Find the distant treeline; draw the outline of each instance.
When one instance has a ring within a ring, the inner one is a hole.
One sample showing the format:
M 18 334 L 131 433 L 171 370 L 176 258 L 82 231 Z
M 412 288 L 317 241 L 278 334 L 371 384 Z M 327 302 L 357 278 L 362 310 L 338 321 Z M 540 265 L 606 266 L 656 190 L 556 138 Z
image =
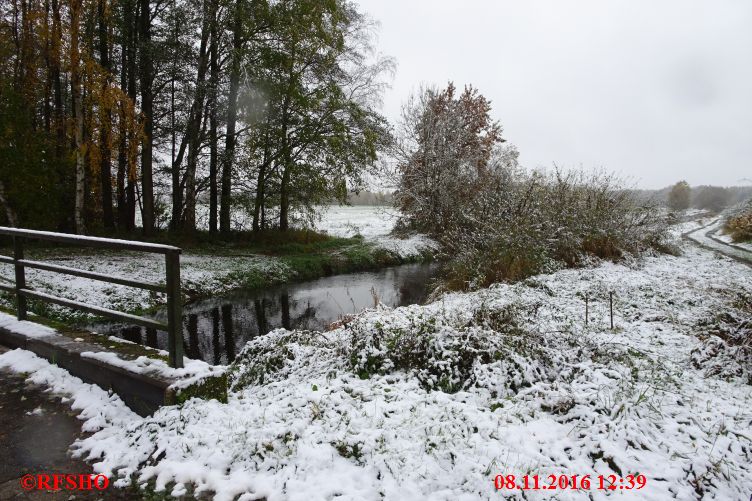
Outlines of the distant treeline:
M 685 181 L 681 181 L 676 184 L 657 190 L 632 190 L 639 200 L 651 200 L 674 209 L 697 208 L 718 211 L 726 207 L 742 203 L 752 198 L 752 186 L 734 186 L 726 187 L 709 185 L 689 186 Z
M 380 192 L 361 191 L 359 192 L 352 192 L 348 194 L 347 200 L 348 204 L 358 206 L 381 205 L 393 205 L 393 193 Z

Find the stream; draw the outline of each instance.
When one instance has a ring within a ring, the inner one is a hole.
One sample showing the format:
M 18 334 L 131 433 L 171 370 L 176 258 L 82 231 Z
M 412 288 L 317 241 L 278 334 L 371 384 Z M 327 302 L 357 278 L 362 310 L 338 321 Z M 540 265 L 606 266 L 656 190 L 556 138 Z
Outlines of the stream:
M 430 282 L 438 273 L 438 264 L 409 264 L 386 268 L 377 271 L 337 275 L 304 282 L 274 286 L 262 289 L 243 290 L 185 305 L 183 312 L 183 332 L 185 353 L 188 358 L 201 359 L 212 364 L 226 364 L 233 361 L 248 340 L 277 328 L 323 330 L 346 315 L 352 314 L 374 306 L 376 301 L 391 307 L 419 304 L 425 301 L 430 291 Z M 120 323 L 107 323 L 94 326 L 92 330 L 156 348 L 167 349 L 167 333 Z M 159 311 L 153 317 L 166 322 L 166 311 Z

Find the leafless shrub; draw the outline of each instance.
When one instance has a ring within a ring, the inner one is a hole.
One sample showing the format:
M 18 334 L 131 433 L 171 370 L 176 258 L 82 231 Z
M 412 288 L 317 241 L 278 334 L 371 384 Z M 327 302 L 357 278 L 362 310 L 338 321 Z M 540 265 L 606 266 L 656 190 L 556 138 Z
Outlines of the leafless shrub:
M 487 286 L 494 282 L 519 280 L 536 273 L 557 268 L 580 266 L 595 258 L 617 261 L 629 254 L 637 254 L 649 248 L 665 251 L 669 248 L 665 241 L 665 220 L 658 215 L 657 207 L 638 203 L 615 176 L 599 172 L 591 173 L 580 171 L 524 172 L 515 165 L 502 160 L 494 164 L 495 168 L 475 197 L 457 201 L 457 218 L 455 223 L 436 236 L 442 244 L 443 251 L 449 260 L 446 287 L 452 289 L 468 289 Z

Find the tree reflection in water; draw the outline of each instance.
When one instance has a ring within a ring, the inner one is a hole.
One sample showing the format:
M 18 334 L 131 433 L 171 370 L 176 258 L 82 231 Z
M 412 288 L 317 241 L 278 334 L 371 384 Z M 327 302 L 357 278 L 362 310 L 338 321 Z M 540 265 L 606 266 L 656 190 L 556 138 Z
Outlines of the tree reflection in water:
M 225 364 L 232 361 L 248 340 L 277 328 L 322 330 L 346 315 L 374 306 L 374 294 L 382 304 L 393 307 L 422 303 L 427 296 L 430 281 L 436 274 L 438 266 L 427 264 L 411 264 L 381 270 L 376 272 L 339 275 L 302 283 L 251 291 L 243 291 L 190 304 L 184 308 L 184 339 L 186 356 L 216 364 Z M 130 341 L 164 349 L 167 345 L 166 333 L 122 324 L 108 324 L 95 327 L 99 332 L 112 334 Z M 166 313 L 161 312 L 154 317 L 164 322 Z

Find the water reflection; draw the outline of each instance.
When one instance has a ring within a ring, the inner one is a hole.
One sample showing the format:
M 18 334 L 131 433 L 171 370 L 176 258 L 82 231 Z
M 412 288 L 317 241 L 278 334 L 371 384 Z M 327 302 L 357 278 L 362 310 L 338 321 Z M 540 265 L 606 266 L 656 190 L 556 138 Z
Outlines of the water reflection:
M 428 292 L 428 283 L 436 274 L 436 265 L 413 264 L 389 268 L 374 272 L 332 276 L 298 284 L 274 287 L 258 291 L 243 291 L 194 303 L 185 307 L 183 325 L 185 352 L 188 357 L 216 364 L 225 364 L 234 359 L 246 341 L 276 328 L 321 330 L 345 316 L 373 306 L 375 301 L 391 306 L 401 306 L 424 302 Z M 118 324 L 97 325 L 96 330 L 149 346 L 167 349 L 166 332 Z M 162 311 L 154 317 L 165 322 L 166 314 Z

